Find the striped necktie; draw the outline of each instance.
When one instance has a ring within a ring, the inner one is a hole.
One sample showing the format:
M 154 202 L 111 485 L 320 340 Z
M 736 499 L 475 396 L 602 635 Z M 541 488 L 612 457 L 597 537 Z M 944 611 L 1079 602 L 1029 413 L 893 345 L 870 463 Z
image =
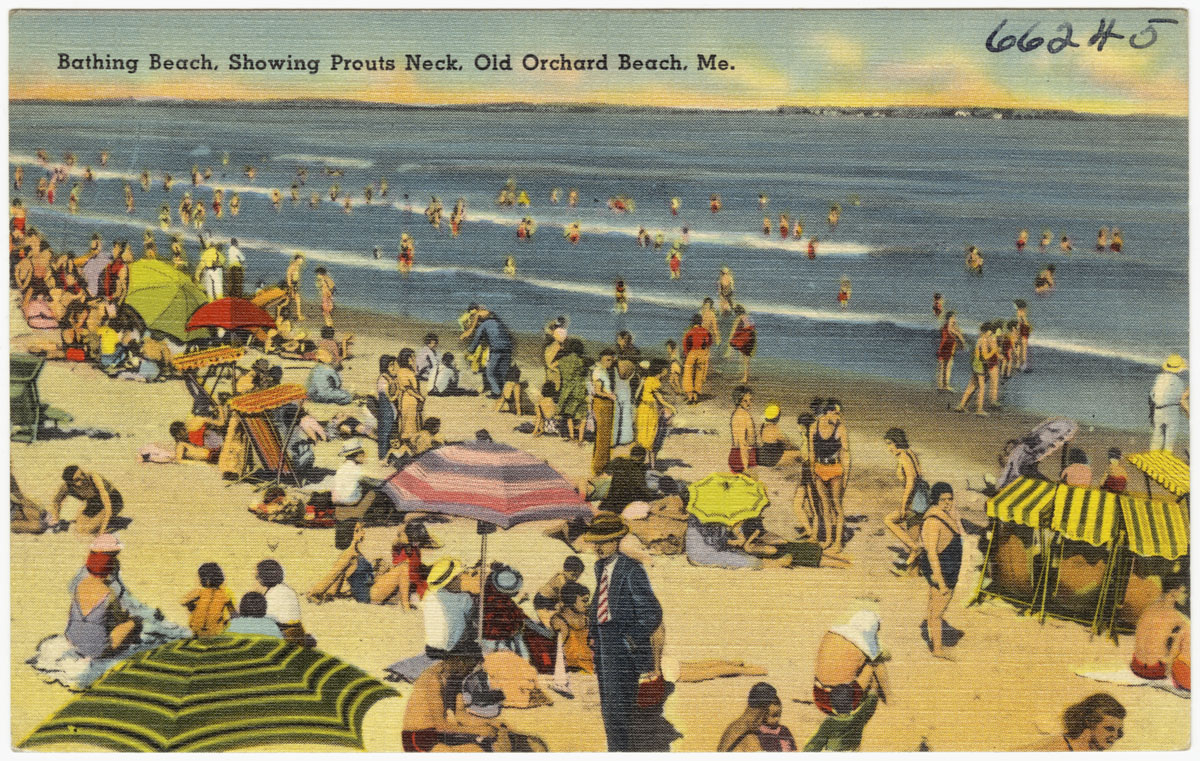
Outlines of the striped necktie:
M 597 600 L 597 624 L 604 624 L 611 621 L 611 616 L 608 605 L 608 601 L 609 581 L 611 573 L 611 564 L 602 572 Z

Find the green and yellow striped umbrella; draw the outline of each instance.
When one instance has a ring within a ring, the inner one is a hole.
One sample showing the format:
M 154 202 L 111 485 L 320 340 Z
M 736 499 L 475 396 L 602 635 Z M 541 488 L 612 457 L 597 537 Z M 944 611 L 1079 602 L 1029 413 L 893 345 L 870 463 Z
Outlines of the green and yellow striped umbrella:
M 54 743 L 85 743 L 119 751 L 176 752 L 215 751 L 278 743 L 309 743 L 362 748 L 362 725 L 365 714 L 377 701 L 398 693 L 362 671 L 318 650 L 300 647 L 276 638 L 251 635 L 225 635 L 213 638 L 182 640 L 137 654 L 113 667 L 88 690 L 45 721 L 19 747 L 26 748 Z

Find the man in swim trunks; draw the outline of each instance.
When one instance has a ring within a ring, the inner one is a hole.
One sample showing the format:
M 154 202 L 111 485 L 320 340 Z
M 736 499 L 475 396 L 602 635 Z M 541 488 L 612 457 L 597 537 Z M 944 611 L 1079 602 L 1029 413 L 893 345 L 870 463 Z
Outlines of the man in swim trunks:
M 106 533 L 112 518 L 120 513 L 123 507 L 123 499 L 120 493 L 103 477 L 83 470 L 75 465 L 68 465 L 62 472 L 63 484 L 51 502 L 49 526 L 54 527 L 60 523 L 60 512 L 63 501 L 69 496 L 84 501 L 84 506 L 75 519 L 75 528 L 80 533 L 100 535 Z
M 881 648 L 878 638 L 880 619 L 876 613 L 864 610 L 854 614 L 846 625 L 832 627 L 824 636 L 819 644 L 813 681 L 813 702 L 827 717 L 804 747 L 805 752 L 834 751 L 856 751 L 861 743 L 862 733 L 881 701 L 886 703 L 889 688 L 885 664 L 889 657 Z
M 752 388 L 740 385 L 733 390 L 733 400 L 736 406 L 730 420 L 732 444 L 728 458 L 729 469 L 735 474 L 757 467 L 757 431 L 750 408 L 752 397 Z
M 1162 595 L 1144 610 L 1136 625 L 1134 647 L 1130 667 L 1133 672 L 1144 679 L 1159 680 L 1170 676 L 1175 687 L 1190 690 L 1190 620 L 1186 614 L 1188 599 L 1186 576 L 1181 573 L 1164 576 Z

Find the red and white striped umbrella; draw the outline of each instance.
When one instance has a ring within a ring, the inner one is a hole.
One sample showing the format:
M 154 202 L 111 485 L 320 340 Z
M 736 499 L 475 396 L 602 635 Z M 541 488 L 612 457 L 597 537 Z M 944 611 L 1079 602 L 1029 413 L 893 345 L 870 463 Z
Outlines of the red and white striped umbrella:
M 425 453 L 386 480 L 382 488 L 401 512 L 431 512 L 467 518 L 492 524 L 504 529 L 527 521 L 580 518 L 589 521 L 593 514 L 589 505 L 564 477 L 547 463 L 519 449 L 498 442 L 472 441 L 440 447 Z

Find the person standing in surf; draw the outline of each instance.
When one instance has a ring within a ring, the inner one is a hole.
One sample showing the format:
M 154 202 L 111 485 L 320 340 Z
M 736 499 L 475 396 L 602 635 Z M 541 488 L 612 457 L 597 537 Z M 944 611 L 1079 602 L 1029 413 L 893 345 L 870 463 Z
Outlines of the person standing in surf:
M 972 358 L 972 376 L 956 410 L 958 412 L 966 412 L 966 405 L 974 393 L 978 392 L 976 415 L 983 417 L 989 415 L 984 410 L 984 398 L 986 390 L 987 366 L 991 344 L 990 337 L 993 327 L 991 322 L 980 324 L 980 333 L 974 346 Z
M 731 330 L 729 345 L 731 349 L 735 349 L 742 354 L 743 374 L 740 382 L 744 384 L 748 383 L 748 379 L 750 359 L 753 355 L 756 347 L 756 328 L 752 319 L 740 303 L 734 307 L 735 320 Z
M 1032 326 L 1027 314 L 1027 303 L 1021 299 L 1016 299 L 1013 303 L 1016 310 L 1016 317 L 1018 324 L 1018 338 L 1015 349 L 1014 365 L 1022 372 L 1029 372 L 1029 357 L 1028 353 Z
M 293 257 L 285 273 L 285 289 L 287 294 L 288 302 L 292 307 L 297 321 L 303 320 L 300 286 L 304 261 L 304 254 L 298 251 Z
M 722 266 L 717 284 L 721 317 L 734 310 L 734 278 L 728 266 Z

